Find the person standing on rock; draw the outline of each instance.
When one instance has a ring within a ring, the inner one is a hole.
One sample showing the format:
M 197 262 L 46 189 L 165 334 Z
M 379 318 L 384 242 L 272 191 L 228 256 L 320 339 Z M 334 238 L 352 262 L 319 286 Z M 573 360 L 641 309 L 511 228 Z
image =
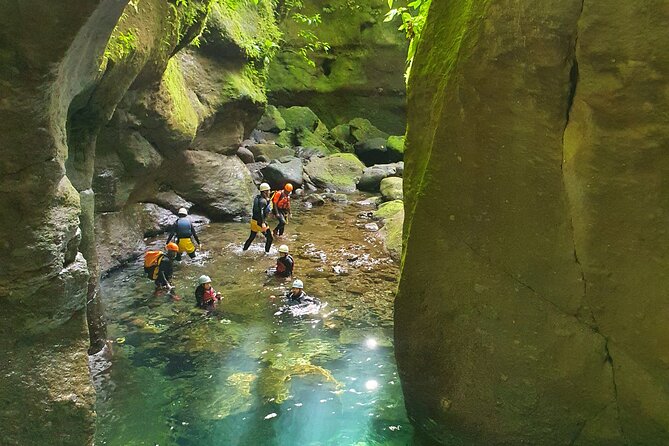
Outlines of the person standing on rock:
M 283 236 L 286 223 L 291 215 L 290 200 L 290 196 L 293 190 L 293 186 L 291 183 L 287 183 L 282 191 L 276 191 L 272 197 L 273 209 L 272 208 L 273 213 L 279 221 L 278 225 L 274 230 L 274 236 Z
M 272 232 L 267 223 L 267 218 L 270 212 L 270 186 L 266 183 L 262 183 L 259 187 L 260 194 L 256 196 L 253 203 L 252 218 L 250 225 L 251 232 L 249 237 L 244 244 L 243 249 L 246 252 L 255 238 L 258 232 L 262 232 L 266 238 L 265 247 L 265 252 L 269 253 L 273 241 Z
M 179 251 L 176 257 L 177 261 L 181 260 L 182 253 L 186 252 L 191 259 L 195 258 L 195 254 L 196 248 L 193 242 L 197 243 L 198 247 L 200 247 L 200 242 L 193 224 L 188 217 L 188 212 L 184 207 L 178 210 L 178 218 L 177 220 L 171 229 L 167 242 L 168 244 L 174 238 L 179 248 Z

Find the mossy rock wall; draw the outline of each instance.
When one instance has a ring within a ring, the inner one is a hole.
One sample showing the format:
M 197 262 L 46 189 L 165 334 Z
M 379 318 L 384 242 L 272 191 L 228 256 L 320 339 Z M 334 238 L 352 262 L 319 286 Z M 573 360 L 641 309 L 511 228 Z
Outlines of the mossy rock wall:
M 68 109 L 76 97 L 93 86 L 97 80 L 99 59 L 126 2 L 114 1 L 73 0 L 56 6 L 51 1 L 33 0 L 24 2 L 0 2 L 0 234 L 3 259 L 0 271 L 0 355 L 2 366 L 0 385 L 0 443 L 10 445 L 53 444 L 90 445 L 94 428 L 94 394 L 88 372 L 85 308 L 89 274 L 86 261 L 79 252 L 82 235 L 79 230 L 81 206 L 78 193 L 65 173 L 65 160 L 68 155 L 67 128 Z
M 665 444 L 669 442 L 669 379 L 666 320 L 669 246 L 669 190 L 663 184 L 669 172 L 666 77 L 669 67 L 669 36 L 666 7 L 657 1 L 617 2 L 546 1 L 521 3 L 502 0 L 475 2 L 433 2 L 410 82 L 405 182 L 406 211 L 402 275 L 396 305 L 396 355 L 409 415 L 420 430 L 443 444 L 492 445 L 512 444 L 561 445 Z
M 351 2 L 347 0 L 305 0 L 304 15 L 321 14 L 323 22 L 313 29 L 320 39 L 330 44 L 332 48 L 329 54 L 314 56 L 315 66 L 310 66 L 302 57 L 294 52 L 304 44 L 298 36 L 300 26 L 291 19 L 284 19 L 280 25 L 285 34 L 286 44 L 271 64 L 268 85 L 270 100 L 274 103 L 285 106 L 300 105 L 308 106 L 331 128 L 357 117 L 369 118 L 378 128 L 390 133 L 403 135 L 406 121 L 404 72 L 407 44 L 403 33 L 397 31 L 397 23 L 383 23 L 384 16 L 388 9 L 387 0 L 371 0 L 364 2 Z

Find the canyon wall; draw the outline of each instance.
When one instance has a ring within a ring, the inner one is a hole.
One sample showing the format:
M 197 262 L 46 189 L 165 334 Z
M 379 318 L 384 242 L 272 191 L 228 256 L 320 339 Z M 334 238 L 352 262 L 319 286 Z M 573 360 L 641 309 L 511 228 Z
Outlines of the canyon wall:
M 662 1 L 615 2 L 490 0 L 482 2 L 433 2 L 410 82 L 405 182 L 405 247 L 400 287 L 396 305 L 396 352 L 409 414 L 420 431 L 445 444 L 489 445 L 498 444 L 573 445 L 662 444 L 669 442 L 669 333 L 666 329 L 669 276 L 669 189 L 663 184 L 669 173 L 668 79 L 669 67 L 669 7 Z

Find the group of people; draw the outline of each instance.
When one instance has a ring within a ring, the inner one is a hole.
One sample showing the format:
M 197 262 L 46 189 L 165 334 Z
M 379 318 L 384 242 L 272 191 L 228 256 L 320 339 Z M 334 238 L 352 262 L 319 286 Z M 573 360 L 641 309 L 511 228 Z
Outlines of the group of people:
M 171 284 L 173 273 L 173 262 L 181 260 L 183 253 L 194 259 L 197 250 L 201 250 L 202 246 L 194 226 L 188 215 L 187 209 L 182 208 L 177 212 L 178 218 L 171 228 L 166 244 L 166 251 L 149 251 L 145 254 L 144 269 L 148 277 L 155 282 L 156 293 L 167 290 L 171 295 L 175 287 Z M 242 249 L 247 251 L 259 232 L 265 236 L 265 252 L 269 253 L 275 236 L 283 236 L 288 219 L 292 217 L 290 200 L 294 185 L 287 183 L 282 190 L 272 192 L 268 183 L 262 183 L 259 187 L 259 194 L 254 198 L 250 226 L 251 232 Z M 213 289 L 211 277 L 203 274 L 198 280 L 198 285 L 195 291 L 195 300 L 198 307 L 210 310 L 221 300 L 221 295 Z M 287 245 L 283 244 L 278 248 L 279 254 L 275 268 L 268 269 L 269 274 L 283 278 L 292 278 L 295 263 Z M 295 280 L 285 298 L 291 303 L 314 302 L 304 291 L 304 283 L 300 280 Z M 272 232 L 267 221 L 273 215 L 279 222 Z M 173 298 L 178 299 L 174 294 Z

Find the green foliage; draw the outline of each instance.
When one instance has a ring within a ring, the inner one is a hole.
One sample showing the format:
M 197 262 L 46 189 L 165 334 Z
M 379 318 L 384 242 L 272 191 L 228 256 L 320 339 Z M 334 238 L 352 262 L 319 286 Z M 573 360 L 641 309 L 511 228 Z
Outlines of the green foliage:
M 131 29 L 125 32 L 120 32 L 112 36 L 105 49 L 104 54 L 104 59 L 113 61 L 114 62 L 119 62 L 127 57 L 136 50 L 138 39 L 136 29 Z
M 301 46 L 294 52 L 300 56 L 309 66 L 314 67 L 316 66 L 313 56 L 320 53 L 328 53 L 331 47 L 328 43 L 321 40 L 315 31 L 322 22 L 322 18 L 320 14 L 307 15 L 302 13 L 304 6 L 303 0 L 285 0 L 278 8 L 278 14 L 281 19 L 290 19 L 299 25 L 298 37 L 301 41 Z
M 431 0 L 414 0 L 408 3 L 407 7 L 402 7 L 392 8 L 396 0 L 388 0 L 389 11 L 386 15 L 385 22 L 390 22 L 398 18 L 402 21 L 398 29 L 405 32 L 406 36 L 410 43 L 407 55 L 407 67 L 405 75 L 407 81 L 409 76 L 416 51 L 428 13 L 431 2 Z

